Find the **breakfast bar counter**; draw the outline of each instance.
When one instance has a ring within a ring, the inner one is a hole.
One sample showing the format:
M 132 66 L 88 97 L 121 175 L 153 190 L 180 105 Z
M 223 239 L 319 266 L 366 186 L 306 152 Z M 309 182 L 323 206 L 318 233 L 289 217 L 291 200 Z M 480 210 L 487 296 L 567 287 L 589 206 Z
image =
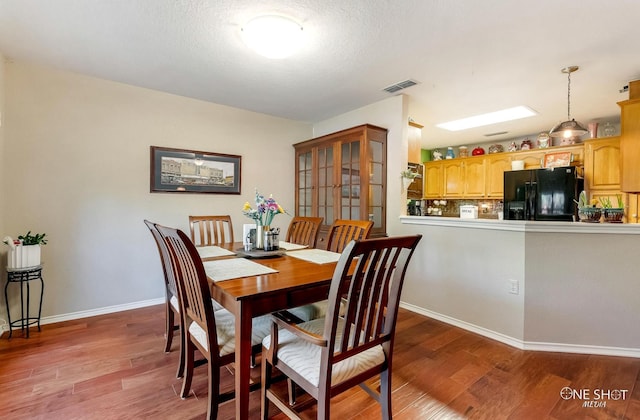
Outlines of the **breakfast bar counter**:
M 424 238 L 416 250 L 416 257 L 409 268 L 402 298 L 404 307 L 522 349 L 601 354 L 640 357 L 640 284 L 638 273 L 640 250 L 640 224 L 519 221 L 488 219 L 466 219 L 428 216 L 400 216 L 401 234 L 420 233 Z

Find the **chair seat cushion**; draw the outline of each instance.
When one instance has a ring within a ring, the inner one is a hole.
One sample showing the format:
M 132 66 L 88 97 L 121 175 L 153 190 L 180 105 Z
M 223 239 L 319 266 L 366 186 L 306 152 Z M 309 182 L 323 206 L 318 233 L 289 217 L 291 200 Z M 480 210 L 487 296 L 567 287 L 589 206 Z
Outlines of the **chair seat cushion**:
M 328 302 L 327 300 L 316 302 L 286 310 L 300 319 L 304 321 L 309 321 L 320 318 L 324 318 L 327 312 Z M 346 309 L 343 302 L 341 302 L 340 311 L 340 315 L 343 316 Z
M 279 330 L 278 363 L 283 363 L 297 372 L 314 386 L 318 386 L 320 375 L 320 362 L 322 348 L 300 338 L 286 330 Z M 382 346 L 379 345 L 337 363 L 333 366 L 331 382 L 334 385 L 349 379 L 369 369 L 384 363 L 386 359 Z M 323 334 L 325 322 L 324 317 L 297 325 L 301 328 L 316 334 Z M 337 338 L 343 337 L 344 322 L 339 319 Z M 270 334 L 263 341 L 263 346 L 268 349 L 272 343 Z
M 235 316 L 225 308 L 214 312 L 219 351 L 220 357 L 235 352 Z M 260 344 L 265 337 L 269 335 L 270 331 L 271 321 L 270 316 L 267 315 L 258 317 L 252 319 L 252 346 Z M 199 324 L 193 321 L 189 327 L 190 334 L 208 351 L 208 346 L 205 332 Z
M 316 319 L 325 317 L 327 308 L 327 300 L 322 301 L 289 309 L 287 311 L 300 319 L 304 321 L 310 321 Z
M 174 295 L 172 295 L 169 300 L 170 304 L 174 309 L 175 311 L 179 313 L 179 303 L 177 297 Z M 223 309 L 225 308 L 219 303 L 213 299 L 212 300 L 213 310 L 216 311 Z

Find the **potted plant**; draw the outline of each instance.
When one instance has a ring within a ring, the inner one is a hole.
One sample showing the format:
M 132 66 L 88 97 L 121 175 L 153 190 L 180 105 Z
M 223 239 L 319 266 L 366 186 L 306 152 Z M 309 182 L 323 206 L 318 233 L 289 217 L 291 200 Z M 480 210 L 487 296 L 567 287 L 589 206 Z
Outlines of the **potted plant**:
M 37 266 L 41 264 L 41 251 L 40 247 L 47 244 L 46 233 L 32 234 L 30 230 L 25 235 L 21 235 L 15 240 L 9 237 L 5 237 L 3 241 L 5 244 L 9 245 L 10 249 L 8 260 L 8 268 L 24 268 Z
M 576 202 L 578 206 L 578 215 L 581 222 L 594 223 L 599 223 L 602 215 L 602 209 L 596 206 L 598 200 L 594 200 L 589 204 L 585 190 L 580 192 L 579 196 L 579 200 Z
M 613 206 L 609 197 L 601 197 L 600 200 L 603 210 L 604 221 L 611 223 L 621 223 L 624 215 L 624 204 L 622 200 L 622 196 L 620 194 L 616 195 L 617 203 L 617 207 L 613 207 Z

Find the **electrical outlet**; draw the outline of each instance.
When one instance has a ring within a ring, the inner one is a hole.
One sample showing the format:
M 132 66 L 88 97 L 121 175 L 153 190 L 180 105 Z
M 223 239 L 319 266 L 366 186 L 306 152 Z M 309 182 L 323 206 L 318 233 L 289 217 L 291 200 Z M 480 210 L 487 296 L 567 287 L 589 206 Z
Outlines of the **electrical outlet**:
M 517 295 L 519 294 L 519 281 L 514 279 L 510 279 L 509 282 L 509 293 Z

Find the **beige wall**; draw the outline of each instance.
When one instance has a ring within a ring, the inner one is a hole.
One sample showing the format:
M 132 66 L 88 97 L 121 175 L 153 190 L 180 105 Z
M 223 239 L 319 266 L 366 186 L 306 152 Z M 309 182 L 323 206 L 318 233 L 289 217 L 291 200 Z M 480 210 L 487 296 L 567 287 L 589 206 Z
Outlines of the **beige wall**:
M 187 230 L 188 214 L 230 214 L 234 220 L 236 237 L 240 239 L 242 223 L 249 222 L 241 213 L 243 202 L 253 200 L 254 187 L 277 198 L 286 209 L 294 210 L 293 143 L 313 137 L 311 125 L 205 102 L 23 63 L 5 64 L 6 107 L 3 113 L 4 155 L 0 136 L 1 177 L 5 178 L 0 217 L 1 234 L 16 235 L 27 231 L 46 232 L 51 241 L 43 249 L 45 288 L 43 316 L 51 319 L 113 306 L 118 308 L 164 297 L 158 256 L 150 234 L 142 222 L 144 218 Z M 242 195 L 183 194 L 150 194 L 149 189 L 149 149 L 151 145 L 242 155 Z M 275 226 L 287 227 L 288 216 L 277 216 Z
M 5 115 L 5 57 L 0 53 L 0 239 L 4 238 L 5 226 L 5 209 L 8 201 L 5 192 L 5 178 L 3 169 L 5 165 L 4 150 L 4 139 L 5 125 L 4 121 Z M 6 258 L 6 247 L 0 242 L 0 267 L 4 267 L 3 262 Z M 2 310 L 0 310 L 0 332 L 5 320 Z M 0 285 L 4 283 L 1 281 Z

